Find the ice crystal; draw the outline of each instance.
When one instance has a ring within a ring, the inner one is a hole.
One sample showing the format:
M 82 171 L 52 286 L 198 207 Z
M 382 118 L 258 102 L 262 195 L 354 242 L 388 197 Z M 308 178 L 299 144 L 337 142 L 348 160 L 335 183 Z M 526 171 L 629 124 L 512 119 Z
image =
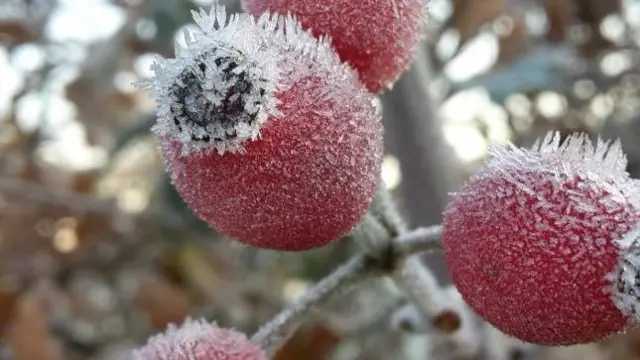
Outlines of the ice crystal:
M 371 92 L 377 93 L 392 85 L 408 67 L 419 46 L 423 25 L 427 18 L 427 0 L 356 0 L 291 1 L 271 0 L 243 0 L 242 4 L 247 12 L 256 15 L 266 12 L 291 13 L 295 15 L 306 29 L 317 35 L 322 35 L 331 37 L 335 50 L 344 62 L 349 63 L 360 75 L 360 79 Z
M 140 83 L 141 87 L 151 89 L 151 95 L 158 104 L 158 121 L 153 130 L 159 135 L 176 138 L 184 144 L 183 151 L 188 152 L 199 149 L 214 148 L 220 153 L 242 151 L 245 141 L 259 139 L 261 126 L 269 120 L 277 121 L 281 114 L 279 110 L 279 93 L 291 87 L 305 69 L 310 75 L 313 70 L 324 66 L 333 76 L 347 78 L 355 76 L 344 64 L 336 65 L 336 57 L 327 38 L 316 39 L 310 34 L 304 31 L 293 17 L 265 14 L 256 20 L 247 14 L 226 15 L 225 7 L 215 2 L 208 13 L 203 9 L 193 13 L 194 22 L 200 27 L 197 31 L 185 32 L 186 47 L 182 48 L 176 45 L 176 59 L 159 59 L 151 66 L 155 74 L 152 79 Z M 296 73 L 295 80 L 291 73 Z
M 558 180 L 577 175 L 584 176 L 592 179 L 599 178 L 609 181 L 614 185 L 625 185 L 620 189 L 630 195 L 640 205 L 639 195 L 635 192 L 628 192 L 631 181 L 626 170 L 627 160 L 622 150 L 619 140 L 612 143 L 598 138 L 595 144 L 589 140 L 586 134 L 572 134 L 562 142 L 559 132 L 550 132 L 541 140 L 536 141 L 530 150 L 518 148 L 512 144 L 491 146 L 489 150 L 490 158 L 486 165 L 487 173 L 492 171 L 505 172 L 516 169 L 547 172 L 552 172 Z M 516 178 L 509 177 L 514 183 L 525 191 L 530 192 L 526 187 L 527 181 L 520 181 Z
M 244 334 L 233 330 L 220 328 L 203 320 L 195 320 L 187 319 L 180 327 L 170 325 L 166 333 L 152 336 L 144 347 L 134 350 L 129 357 L 130 360 L 267 360 L 266 356 L 257 344 L 252 343 Z
M 608 278 L 612 281 L 612 298 L 616 306 L 624 313 L 632 317 L 632 320 L 640 321 L 640 225 L 632 231 L 625 235 L 622 239 L 618 240 L 618 245 L 621 249 L 618 263 L 615 269 L 610 273 Z

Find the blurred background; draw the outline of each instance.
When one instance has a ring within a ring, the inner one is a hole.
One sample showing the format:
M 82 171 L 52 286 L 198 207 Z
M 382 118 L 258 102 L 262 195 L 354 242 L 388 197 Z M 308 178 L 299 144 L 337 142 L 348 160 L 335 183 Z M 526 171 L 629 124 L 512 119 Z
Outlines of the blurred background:
M 319 250 L 296 255 L 244 248 L 213 232 L 191 214 L 171 187 L 148 130 L 154 121 L 154 107 L 147 94 L 132 87 L 131 82 L 149 77 L 154 54 L 173 56 L 173 45 L 190 26 L 190 9 L 211 4 L 211 0 L 0 0 L 0 360 L 124 360 L 129 350 L 172 322 L 180 322 L 187 316 L 202 317 L 249 333 L 358 249 L 348 240 Z M 387 149 L 382 175 L 412 226 L 438 224 L 448 195 L 481 165 L 489 144 L 509 141 L 527 146 L 549 130 L 580 131 L 620 139 L 629 158 L 629 170 L 634 177 L 640 176 L 640 0 L 431 0 L 425 40 L 410 71 L 391 90 L 382 95 Z M 443 359 L 477 360 L 564 359 L 640 359 L 640 335 L 633 332 L 598 344 L 558 349 L 538 348 L 508 340 L 473 318 L 458 335 L 443 336 L 424 323 L 419 330 L 406 323 L 394 327 L 390 315 L 404 301 L 384 283 L 370 283 L 336 300 L 301 329 L 278 354 L 277 359 L 394 360 Z M 440 255 L 425 257 L 444 284 L 449 280 Z M 241 11 L 237 0 L 226 1 L 232 11 Z

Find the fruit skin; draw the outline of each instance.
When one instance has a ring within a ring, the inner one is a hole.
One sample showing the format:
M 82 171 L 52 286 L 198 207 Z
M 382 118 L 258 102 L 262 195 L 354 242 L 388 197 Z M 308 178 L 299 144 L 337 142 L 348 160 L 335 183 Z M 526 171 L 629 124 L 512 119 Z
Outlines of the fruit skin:
M 613 301 L 616 284 L 611 275 L 626 250 L 619 246 L 618 240 L 631 230 L 640 219 L 638 189 L 625 171 L 626 161 L 618 143 L 610 147 L 600 141 L 594 148 L 583 136 L 572 136 L 561 145 L 559 135 L 549 136 L 532 150 L 493 148 L 491 157 L 480 171 L 469 180 L 445 210 L 443 226 L 443 246 L 453 281 L 467 303 L 480 315 L 499 330 L 528 342 L 544 345 L 569 345 L 596 341 L 623 330 L 628 326 L 631 314 L 618 309 Z
M 267 356 L 257 344 L 253 343 L 242 333 L 229 329 L 220 328 L 203 320 L 194 320 L 188 319 L 179 328 L 171 324 L 166 333 L 156 335 L 150 338 L 145 346 L 133 351 L 129 359 L 134 360 L 267 360 Z
M 177 131 L 172 119 L 171 106 L 165 106 L 155 130 L 160 148 L 172 181 L 180 195 L 193 211 L 215 229 L 243 243 L 259 248 L 289 251 L 301 251 L 323 246 L 338 239 L 352 229 L 366 212 L 378 186 L 383 146 L 381 121 L 373 97 L 359 82 L 354 71 L 342 63 L 326 42 L 315 39 L 290 18 L 263 18 L 253 25 L 251 16 L 240 14 L 231 26 L 246 28 L 253 26 L 252 38 L 233 36 L 224 37 L 233 41 L 263 41 L 254 48 L 270 48 L 273 57 L 267 65 L 279 69 L 277 85 L 271 86 L 277 109 L 269 109 L 263 121 L 249 124 L 259 128 L 259 136 L 247 138 L 237 147 L 227 147 L 224 140 L 215 143 L 192 140 L 184 135 L 186 123 L 192 132 L 205 131 L 185 118 Z M 162 95 L 165 91 L 156 90 L 156 97 L 160 103 L 167 100 Z M 283 27 L 273 30 L 274 21 L 280 21 Z M 161 65 L 157 78 L 165 78 Z
M 243 0 L 244 9 L 249 13 L 257 15 L 267 12 L 284 14 L 291 13 L 303 24 L 303 28 L 311 31 L 315 36 L 330 36 L 333 45 L 342 60 L 348 63 L 359 72 L 361 80 L 371 92 L 378 93 L 391 86 L 408 67 L 419 44 L 426 12 L 425 0 L 389 0 L 385 1 L 367 0 Z
M 319 79 L 302 79 L 288 91 L 280 93 L 282 118 L 269 120 L 262 129 L 260 140 L 247 142 L 243 153 L 226 153 L 222 155 L 212 151 L 182 156 L 179 143 L 161 140 L 163 153 L 167 160 L 174 185 L 185 200 L 197 214 L 222 232 L 247 244 L 261 248 L 294 251 L 305 250 L 323 246 L 349 231 L 367 210 L 378 183 L 381 153 L 380 128 L 374 124 L 362 124 L 368 119 L 355 117 L 350 118 L 348 113 L 336 113 L 329 118 L 313 110 L 334 108 L 333 104 L 314 103 L 314 108 L 307 106 L 323 87 Z

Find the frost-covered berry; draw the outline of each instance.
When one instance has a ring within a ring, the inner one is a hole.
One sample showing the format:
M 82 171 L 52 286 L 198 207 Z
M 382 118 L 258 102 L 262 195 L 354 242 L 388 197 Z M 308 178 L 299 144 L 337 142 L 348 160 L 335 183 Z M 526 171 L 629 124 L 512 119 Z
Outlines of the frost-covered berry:
M 237 14 L 228 18 L 223 7 L 215 4 L 209 13 L 202 11 L 193 15 L 201 30 L 186 35 L 187 48 L 177 50 L 177 59 L 157 60 L 154 65 L 155 77 L 146 83 L 158 105 L 158 123 L 154 128 L 173 183 L 184 200 L 197 214 L 214 228 L 244 243 L 262 248 L 294 251 L 321 247 L 348 232 L 367 210 L 378 185 L 382 148 L 382 127 L 373 97 L 358 80 L 355 72 L 341 62 L 326 40 L 318 40 L 303 30 L 293 18 L 265 15 L 256 20 L 248 14 Z
M 242 333 L 229 329 L 220 328 L 203 320 L 187 320 L 179 328 L 171 324 L 165 333 L 156 335 L 150 338 L 145 346 L 133 351 L 130 356 L 129 360 L 267 360 L 267 356 L 259 346 L 251 341 Z
M 443 244 L 454 283 L 467 303 L 478 313 L 499 330 L 528 342 L 546 345 L 566 345 L 596 341 L 626 328 L 636 313 L 631 309 L 640 292 L 634 280 L 639 276 L 638 269 L 624 264 L 640 264 L 631 247 L 621 239 L 632 230 L 640 219 L 640 192 L 636 184 L 625 171 L 626 160 L 618 141 L 612 145 L 600 140 L 594 145 L 583 135 L 573 135 L 561 143 L 559 133 L 551 133 L 531 150 L 511 147 L 494 147 L 484 167 L 471 178 L 448 206 L 444 214 Z
M 285 14 L 290 12 L 302 23 L 304 28 L 311 31 L 317 36 L 329 36 L 335 48 L 342 60 L 347 62 L 359 72 L 361 80 L 370 91 L 377 93 L 392 84 L 408 66 L 421 38 L 422 26 L 425 20 L 426 0 L 321 0 L 242 0 L 245 10 L 254 15 L 269 12 Z

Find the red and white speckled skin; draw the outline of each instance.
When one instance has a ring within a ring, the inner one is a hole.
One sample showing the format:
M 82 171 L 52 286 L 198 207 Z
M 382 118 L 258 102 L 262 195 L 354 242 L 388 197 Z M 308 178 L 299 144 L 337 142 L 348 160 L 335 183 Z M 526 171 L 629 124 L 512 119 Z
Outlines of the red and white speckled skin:
M 378 185 L 382 151 L 381 124 L 372 116 L 366 103 L 349 101 L 339 103 L 332 99 L 317 101 L 327 89 L 327 83 L 321 78 L 306 78 L 280 94 L 282 117 L 268 120 L 261 130 L 260 140 L 246 142 L 244 153 L 226 153 L 222 155 L 212 151 L 182 156 L 179 142 L 162 141 L 162 147 L 175 186 L 183 198 L 199 216 L 220 231 L 245 243 L 256 247 L 281 250 L 304 250 L 323 246 L 349 231 L 367 210 Z
M 612 146 L 600 143 L 595 147 L 582 137 L 574 136 L 561 145 L 557 133 L 532 150 L 496 148 L 483 169 L 470 179 L 445 210 L 443 238 L 447 261 L 455 284 L 465 300 L 479 314 L 499 330 L 528 342 L 546 345 L 568 345 L 596 341 L 627 328 L 630 314 L 621 312 L 612 301 L 613 284 L 610 275 L 616 266 L 623 251 L 616 242 L 630 231 L 640 219 L 640 205 L 637 188 L 625 171 L 626 161 L 618 143 Z
M 268 12 L 284 14 L 291 13 L 303 24 L 303 28 L 310 30 L 316 36 L 324 35 L 330 37 L 335 48 L 343 61 L 347 62 L 359 72 L 361 80 L 371 92 L 377 93 L 391 85 L 409 65 L 421 37 L 422 26 L 426 18 L 426 6 L 424 0 L 322 0 L 243 0 L 243 5 L 247 12 L 256 15 Z
M 245 334 L 229 329 L 220 328 L 215 325 L 199 320 L 188 320 L 179 327 L 171 325 L 166 333 L 161 334 L 151 337 L 146 345 L 133 351 L 129 359 L 134 360 L 267 360 L 267 357 L 258 345 L 250 341 Z

